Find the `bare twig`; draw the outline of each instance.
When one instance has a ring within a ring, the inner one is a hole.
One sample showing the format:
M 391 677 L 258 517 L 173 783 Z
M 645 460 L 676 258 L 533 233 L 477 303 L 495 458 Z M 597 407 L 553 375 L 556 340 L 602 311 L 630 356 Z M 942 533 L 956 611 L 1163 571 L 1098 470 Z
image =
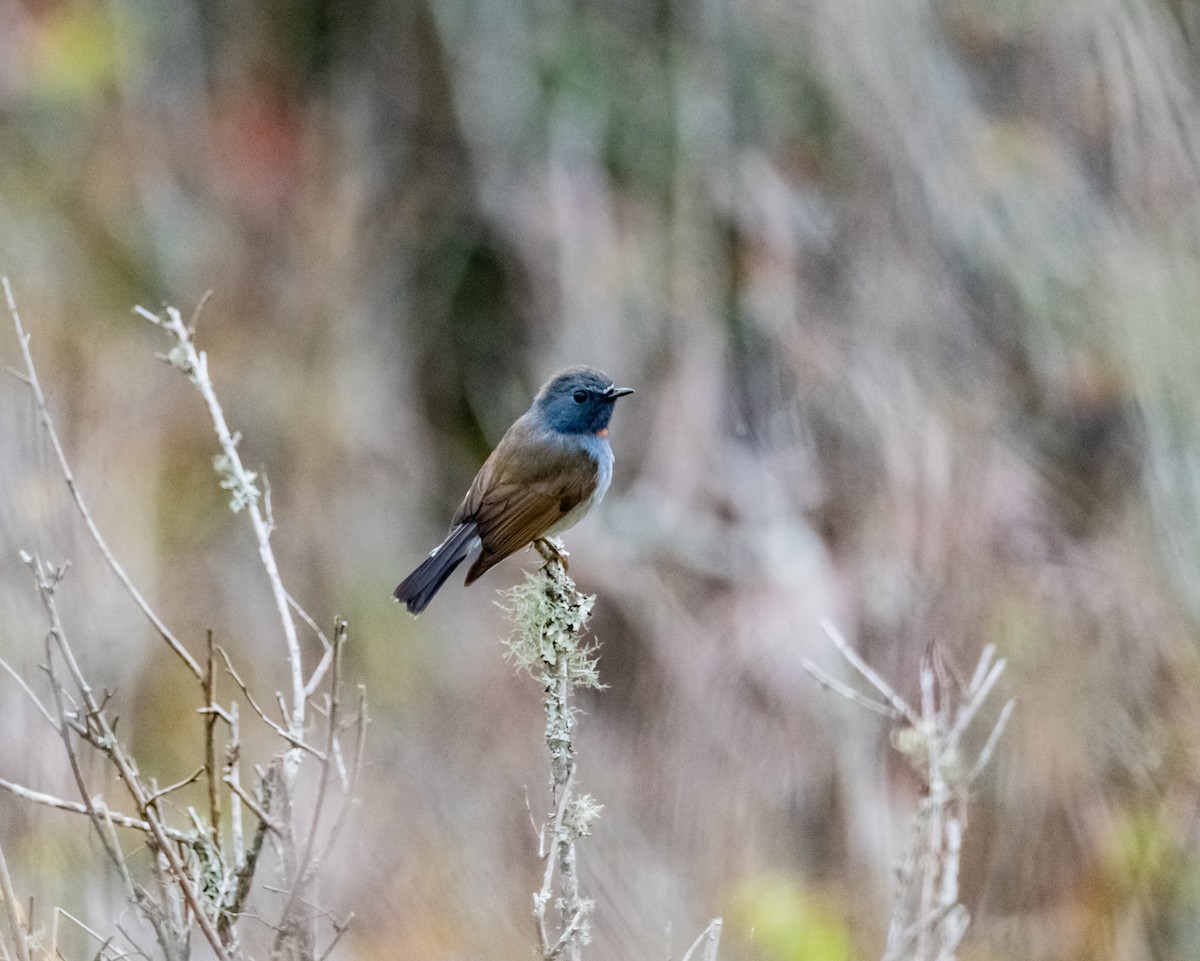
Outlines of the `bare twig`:
M 54 910 L 54 923 L 55 933 L 51 943 L 56 946 L 58 940 L 57 936 L 58 922 L 59 917 L 65 918 L 100 944 L 94 961 L 100 961 L 113 941 L 112 937 L 105 937 L 70 912 L 57 906 Z M 129 951 L 118 951 L 113 954 L 108 961 L 118 961 L 129 956 Z M 62 957 L 57 948 L 51 952 L 53 957 Z
M 355 918 L 355 914 L 351 911 L 341 922 L 333 921 L 334 932 L 334 936 L 326 948 L 316 961 L 326 961 L 343 937 L 349 928 Z
M 0 658 L 0 667 L 9 674 L 52 727 L 57 727 L 57 721 L 24 680 L 4 659 Z
M 20 915 L 20 910 L 2 845 L 0 845 L 0 898 L 4 903 L 13 949 L 16 954 L 17 961 L 30 961 L 29 939 L 27 930 Z
M 968 923 L 968 913 L 959 901 L 958 874 L 965 820 L 968 788 L 991 758 L 1013 708 L 1011 699 L 1003 706 L 982 749 L 968 770 L 961 761 L 964 737 L 1004 671 L 1005 661 L 996 659 L 994 646 L 985 646 L 966 688 L 942 678 L 932 658 L 922 664 L 919 675 L 920 711 L 915 710 L 857 655 L 831 623 L 823 622 L 826 633 L 847 662 L 886 699 L 886 704 L 874 701 L 806 664 L 809 671 L 820 683 L 862 706 L 907 724 L 893 732 L 893 742 L 922 776 L 927 788 L 914 817 L 911 842 L 898 869 L 899 878 L 883 961 L 953 961 Z
M 699 961 L 716 961 L 723 921 L 719 917 L 713 919 L 700 934 L 682 956 L 680 961 L 690 961 L 697 949 L 703 946 L 703 952 Z
M 186 329 L 189 335 L 193 337 L 200 317 L 204 309 L 213 295 L 213 291 L 209 289 L 202 295 L 186 325 Z
M 546 833 L 557 842 L 544 854 L 545 864 L 542 887 L 535 896 L 535 915 L 543 953 L 548 958 L 552 949 L 547 932 L 545 914 L 545 907 L 552 899 L 555 870 L 558 864 L 558 840 L 561 836 L 564 817 L 567 805 L 570 800 L 576 771 L 575 764 L 571 763 L 566 779 L 561 786 L 554 816 L 549 832 L 543 832 L 543 837 Z
M 278 835 L 282 834 L 281 829 L 272 826 L 271 821 L 264 809 L 270 807 L 274 790 L 274 772 L 278 769 L 272 768 L 272 776 L 262 779 L 263 803 L 261 807 L 251 799 L 243 797 L 246 802 L 253 805 L 252 810 L 262 811 L 263 815 L 260 819 L 248 850 L 236 873 L 236 883 L 234 895 L 219 923 L 223 937 L 229 937 L 232 920 L 242 912 L 245 901 L 249 894 L 258 862 L 268 830 L 272 830 Z M 237 795 L 241 796 L 241 788 L 239 784 L 234 788 Z
M 23 328 L 8 278 L 0 276 L 0 283 L 3 287 L 8 308 L 16 330 L 25 366 L 25 380 L 34 398 L 43 429 L 50 442 L 70 493 L 93 541 L 108 565 L 144 615 L 167 644 L 184 663 L 195 677 L 200 678 L 202 674 L 199 664 L 150 606 L 117 560 L 95 523 L 78 487 L 51 417 L 46 399 L 39 382 L 29 345 L 31 336 Z
M 305 686 L 305 695 L 311 699 L 324 677 L 331 663 L 333 651 L 333 646 L 328 637 L 316 622 L 289 593 L 286 599 L 293 610 L 310 628 L 322 644 L 323 654 Z
M 318 861 L 322 863 L 326 861 L 354 804 L 354 797 L 364 764 L 366 730 L 369 719 L 367 711 L 365 686 L 359 684 L 358 689 L 358 709 L 353 725 L 355 734 L 351 765 L 344 775 L 343 786 L 344 795 L 339 813 L 330 829 Z
M 210 838 L 215 847 L 221 845 L 221 797 L 219 775 L 217 769 L 215 727 L 219 714 L 223 713 L 216 703 L 216 683 L 213 633 L 210 629 L 206 634 L 205 668 L 202 682 L 204 701 L 204 722 L 205 742 L 204 769 L 208 799 Z
M 989 762 L 1006 727 L 1015 706 L 1015 700 L 1009 699 L 1002 708 L 995 724 L 984 745 L 980 750 L 976 762 L 966 776 L 966 783 L 969 785 L 975 781 Z
M 50 636 L 63 660 L 85 707 L 89 742 L 109 757 L 120 775 L 141 816 L 149 825 L 151 834 L 156 842 L 155 848 L 169 864 L 173 881 L 195 915 L 196 921 L 220 961 L 229 960 L 215 928 L 204 909 L 202 900 L 163 825 L 152 800 L 148 796 L 135 767 L 123 748 L 79 667 L 62 627 L 54 599 L 55 581 L 47 577 L 47 568 L 35 557 L 29 560 L 50 622 Z M 58 702 L 60 717 L 64 718 L 61 731 L 71 759 L 81 793 L 86 799 L 87 791 L 73 751 L 61 698 Z M 106 843 L 111 859 L 116 863 L 124 863 L 118 847 Z M 86 801 L 94 822 L 101 818 L 91 801 Z
M 233 866 L 239 871 L 245 863 L 243 826 L 241 805 L 240 756 L 241 749 L 240 736 L 240 717 L 237 702 L 232 702 L 229 709 L 230 739 L 227 745 L 223 780 L 231 789 L 233 793 L 230 800 L 231 841 L 233 850 Z
M 1006 664 L 1005 660 L 999 660 L 985 673 L 977 671 L 975 678 L 968 690 L 968 700 L 957 712 L 954 725 L 950 732 L 951 741 L 958 741 L 972 721 L 1005 669 Z M 986 657 L 989 661 L 994 645 L 986 645 L 981 662 Z
M 102 812 L 104 817 L 117 826 L 149 833 L 151 829 L 147 821 L 109 810 L 101 798 L 93 800 L 91 809 L 81 802 L 70 801 L 25 787 L 0 778 L 0 788 L 26 801 L 78 814 L 88 815 L 94 812 Z M 189 845 L 195 840 L 189 834 L 165 826 L 164 831 L 174 840 Z
M 575 909 L 569 920 L 563 927 L 561 933 L 553 946 L 543 952 L 547 961 L 553 961 L 557 958 L 567 949 L 578 943 L 582 931 L 585 918 L 586 908 L 581 905 Z M 577 947 L 573 953 L 578 953 Z
M 340 669 L 347 632 L 347 623 L 340 619 L 336 622 L 334 632 L 326 742 L 309 828 L 306 834 L 289 895 L 282 910 L 275 950 L 281 947 L 284 934 L 291 926 L 291 919 L 297 903 L 310 879 L 316 842 L 328 790 L 331 765 L 329 759 L 334 755 L 339 731 L 340 697 Z
M 902 719 L 904 715 L 891 705 L 868 697 L 846 684 L 834 678 L 815 665 L 811 660 L 805 659 L 801 665 L 821 686 L 838 694 L 844 698 L 870 711 L 892 719 Z
M 261 562 L 268 579 L 282 629 L 291 679 L 292 693 L 288 729 L 293 738 L 301 741 L 305 722 L 306 698 L 302 660 L 297 633 L 288 598 L 270 542 L 270 526 L 259 503 L 259 493 L 254 484 L 256 475 L 245 468 L 238 450 L 238 436 L 230 431 L 208 372 L 207 354 L 196 349 L 192 330 L 184 323 L 178 310 L 168 306 L 161 318 L 138 306 L 137 313 L 172 334 L 177 343 L 167 355 L 168 361 L 185 373 L 198 389 L 206 406 L 222 452 L 217 462 L 218 471 L 223 475 L 222 485 L 233 491 L 232 507 L 236 510 L 245 507 L 251 520 Z M 299 759 L 293 755 L 287 763 L 292 774 Z
M 204 768 L 200 767 L 187 777 L 162 788 L 155 787 L 146 794 L 146 803 L 156 805 L 161 798 L 193 783 L 203 775 Z
M 286 827 L 281 823 L 275 820 L 267 811 L 241 784 L 226 776 L 224 782 L 239 799 L 247 806 L 257 819 L 277 835 L 282 836 L 286 833 Z
M 26 562 L 32 571 L 50 623 L 50 630 L 46 638 L 46 670 L 50 681 L 58 718 L 56 729 L 63 744 L 70 768 L 85 808 L 109 859 L 120 875 L 133 902 L 138 905 L 151 925 L 168 961 L 178 961 L 180 954 L 178 940 L 159 912 L 149 905 L 142 890 L 133 880 L 122 850 L 116 838 L 112 819 L 108 815 L 107 806 L 100 808 L 91 797 L 72 738 L 73 732 L 93 743 L 92 716 L 85 723 L 71 722 L 66 705 L 66 695 L 55 668 L 54 649 L 58 648 L 69 665 L 75 661 L 62 629 L 53 595 L 55 581 L 48 581 L 45 576 L 45 567 L 37 557 L 26 557 Z M 90 690 L 84 681 L 80 692 L 87 698 L 91 697 Z M 159 840 L 148 820 L 149 834 Z
M 217 645 L 216 650 L 221 656 L 225 663 L 227 671 L 239 688 L 259 718 L 282 738 L 293 746 L 310 754 L 324 764 L 325 756 L 321 750 L 309 744 L 269 716 L 258 704 L 250 692 L 248 686 L 234 667 L 228 653 L 221 647 Z
M 834 645 L 851 666 L 883 696 L 897 713 L 905 718 L 916 727 L 919 723 L 919 715 L 872 668 L 858 655 L 832 623 L 822 618 L 821 626 Z

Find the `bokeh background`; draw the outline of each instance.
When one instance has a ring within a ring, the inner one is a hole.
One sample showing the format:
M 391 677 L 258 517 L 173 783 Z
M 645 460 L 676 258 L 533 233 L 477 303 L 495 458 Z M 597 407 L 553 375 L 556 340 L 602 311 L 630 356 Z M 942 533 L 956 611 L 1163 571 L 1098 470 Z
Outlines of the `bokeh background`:
M 712 915 L 726 917 L 721 958 L 820 961 L 879 955 L 894 872 L 920 786 L 889 746 L 886 725 L 819 690 L 799 665 L 806 656 L 841 671 L 817 625 L 828 616 L 902 693 L 914 695 L 919 660 L 930 649 L 967 675 L 986 642 L 1010 662 L 1001 692 L 1018 700 L 1012 724 L 972 800 L 961 883 L 972 918 L 965 959 L 1183 959 L 1200 957 L 1200 98 L 1200 5 L 1193 0 L 216 0 L 0 0 L 0 270 L 11 277 L 65 444 L 100 525 L 146 595 L 195 650 L 210 627 L 265 695 L 284 682 L 279 634 L 250 535 L 212 475 L 213 436 L 191 385 L 153 357 L 164 342 L 130 307 L 174 302 L 186 313 L 212 288 L 198 332 L 247 461 L 270 477 L 285 582 L 322 624 L 342 613 L 352 624 L 348 675 L 367 682 L 373 717 L 361 802 L 323 879 L 325 904 L 358 917 L 336 956 L 363 960 L 532 957 L 531 893 L 541 876 L 525 796 L 537 810 L 546 780 L 538 687 L 503 661 L 496 594 L 535 562 L 521 553 L 466 592 L 454 581 L 418 621 L 390 603 L 390 589 L 436 541 L 482 458 L 548 374 L 570 363 L 590 362 L 636 390 L 613 421 L 616 478 L 607 502 L 568 537 L 574 576 L 599 597 L 593 623 L 608 689 L 583 703 L 580 784 L 606 807 L 580 854 L 599 959 L 677 958 Z M 19 548 L 74 562 L 59 599 L 92 681 L 116 692 L 123 733 L 163 784 L 195 768 L 200 735 L 192 685 L 121 592 L 75 517 L 23 386 L 0 382 L 0 653 L 37 683 L 44 627 Z M 43 923 L 59 904 L 109 934 L 130 914 L 82 818 L 27 806 L 0 795 L 0 842 Z M 0 776 L 70 797 L 70 777 L 55 737 L 7 676 L 0 676 Z M 14 334 L 0 327 L 0 360 L 20 363 Z

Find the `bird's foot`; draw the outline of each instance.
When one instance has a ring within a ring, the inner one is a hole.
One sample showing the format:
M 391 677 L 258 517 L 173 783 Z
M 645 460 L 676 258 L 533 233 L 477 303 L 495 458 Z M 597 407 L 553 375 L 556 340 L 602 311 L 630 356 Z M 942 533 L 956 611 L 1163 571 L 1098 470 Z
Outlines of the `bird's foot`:
M 557 538 L 538 538 L 532 544 L 546 562 L 546 566 L 556 562 L 560 564 L 565 572 L 569 570 L 569 555 L 562 541 Z

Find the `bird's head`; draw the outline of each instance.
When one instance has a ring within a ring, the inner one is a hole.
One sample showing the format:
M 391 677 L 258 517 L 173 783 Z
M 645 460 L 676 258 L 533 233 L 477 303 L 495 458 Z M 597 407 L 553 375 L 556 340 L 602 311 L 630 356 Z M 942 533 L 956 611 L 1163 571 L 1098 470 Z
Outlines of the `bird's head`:
M 605 434 L 617 399 L 634 391 L 630 388 L 619 388 L 602 372 L 586 366 L 579 366 L 567 369 L 555 375 L 539 392 L 534 402 L 534 409 L 548 426 L 562 433 L 573 434 Z

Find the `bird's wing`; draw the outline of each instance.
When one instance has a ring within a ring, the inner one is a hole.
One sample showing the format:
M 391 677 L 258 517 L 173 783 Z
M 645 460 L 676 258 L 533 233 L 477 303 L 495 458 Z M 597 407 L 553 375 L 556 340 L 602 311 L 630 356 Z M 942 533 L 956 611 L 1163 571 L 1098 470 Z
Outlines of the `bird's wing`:
M 540 440 L 518 422 L 505 436 L 481 469 L 456 516 L 456 522 L 474 521 L 483 549 L 465 579 L 467 585 L 505 557 L 541 536 L 566 514 L 594 494 L 597 482 L 596 463 L 587 452 Z

